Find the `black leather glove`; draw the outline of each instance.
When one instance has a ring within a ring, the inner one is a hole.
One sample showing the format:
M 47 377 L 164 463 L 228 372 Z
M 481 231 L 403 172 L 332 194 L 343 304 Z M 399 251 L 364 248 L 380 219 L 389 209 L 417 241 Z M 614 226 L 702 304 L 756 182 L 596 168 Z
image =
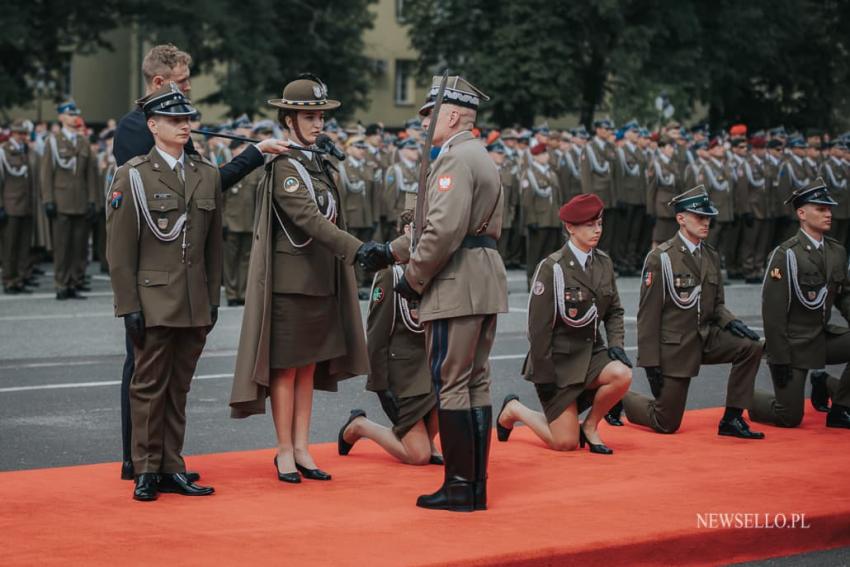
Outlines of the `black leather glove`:
M 743 221 L 746 227 L 751 228 L 754 226 L 755 222 L 755 218 L 753 214 L 748 212 L 749 213 L 743 213 L 742 216 Z
M 215 305 L 211 305 L 210 308 L 210 320 L 211 318 L 210 331 L 214 327 L 217 321 L 218 317 L 218 311 L 219 307 Z
M 394 291 L 400 295 L 404 298 L 409 301 L 417 301 L 421 299 L 421 295 L 412 288 L 408 282 L 406 277 L 402 276 L 394 287 Z
M 792 377 L 791 366 L 787 364 L 769 364 L 771 375 L 772 378 L 777 387 L 782 388 L 786 387 L 790 382 Z
M 376 392 L 382 407 L 387 416 L 394 425 L 398 422 L 399 417 L 398 412 L 398 401 L 395 395 L 389 390 L 382 390 Z
M 97 218 L 97 214 L 96 207 L 94 203 L 89 203 L 86 214 L 86 221 L 91 224 L 95 223 Z
M 7 220 L 7 214 L 4 207 L 0 206 L 0 226 L 6 225 L 5 224 Z
M 140 349 L 143 348 L 145 339 L 145 323 L 143 313 L 141 311 L 130 313 L 124 316 L 124 320 L 125 330 L 131 341 L 135 347 Z
M 742 338 L 747 338 L 756 341 L 760 340 L 760 336 L 745 325 L 742 321 L 735 319 L 728 323 L 725 328 L 733 334 Z
M 656 366 L 657 367 L 645 367 L 644 369 L 652 392 L 656 399 L 660 396 L 663 385 L 663 380 L 661 368 Z
M 395 260 L 392 254 L 391 248 L 389 243 L 379 243 L 372 240 L 361 245 L 356 252 L 356 259 L 361 266 L 368 271 L 374 272 L 385 268 L 393 264 Z
M 57 215 L 57 209 L 55 203 L 44 203 L 44 209 L 45 215 L 50 219 L 55 219 Z
M 633 364 L 622 347 L 610 347 L 607 351 L 609 358 L 612 360 L 618 361 L 626 365 L 627 367 L 632 368 Z

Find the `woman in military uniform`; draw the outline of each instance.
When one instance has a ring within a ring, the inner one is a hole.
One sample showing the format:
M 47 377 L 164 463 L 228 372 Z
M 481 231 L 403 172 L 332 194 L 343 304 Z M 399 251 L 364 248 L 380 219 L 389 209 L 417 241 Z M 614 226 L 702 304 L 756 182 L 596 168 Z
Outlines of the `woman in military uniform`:
M 589 443 L 590 452 L 610 455 L 613 451 L 601 442 L 597 429 L 598 423 L 630 388 L 632 364 L 623 349 L 624 331 L 624 310 L 620 303 L 611 257 L 595 249 L 602 233 L 603 201 L 594 194 L 585 194 L 573 198 L 561 208 L 559 216 L 569 234 L 568 244 L 543 260 L 536 269 L 529 301 L 528 328 L 530 347 L 523 369 L 525 378 L 534 383 L 544 413 L 529 409 L 513 394 L 507 395 L 497 420 L 497 434 L 500 441 L 507 441 L 515 423 L 523 422 L 552 449 L 566 452 Z M 577 415 L 590 406 L 590 411 L 582 424 Z M 599 331 L 599 322 L 604 323 L 608 346 Z
M 436 395 L 427 361 L 424 328 L 406 299 L 395 293 L 393 289 L 402 273 L 401 266 L 392 266 L 376 273 L 371 290 L 367 326 L 367 340 L 370 370 L 366 388 L 378 395 L 385 412 L 393 424 L 391 429 L 369 420 L 363 410 L 355 409 L 339 432 L 338 453 L 346 456 L 359 438 L 367 438 L 376 442 L 389 453 L 404 463 L 417 465 L 442 464 L 442 458 L 437 452 L 433 440 L 437 432 Z M 404 228 L 398 232 L 408 233 L 413 220 L 413 211 L 407 210 L 402 214 L 399 224 Z
M 338 188 L 334 185 L 331 162 L 313 151 L 293 150 L 289 156 L 279 156 L 269 165 L 260 189 L 260 201 L 249 269 L 246 303 L 231 401 L 232 415 L 237 418 L 264 412 L 266 395 L 270 397 L 278 444 L 274 465 L 280 481 L 296 483 L 303 477 L 326 481 L 332 477 L 317 467 L 308 450 L 313 389 L 336 391 L 338 381 L 369 372 L 353 264 L 362 242 L 347 232 Z M 327 99 L 327 87 L 314 75 L 303 75 L 285 86 L 282 97 L 268 102 L 279 109 L 279 121 L 288 130 L 291 141 L 313 150 L 324 125 L 324 111 L 340 107 L 340 102 Z

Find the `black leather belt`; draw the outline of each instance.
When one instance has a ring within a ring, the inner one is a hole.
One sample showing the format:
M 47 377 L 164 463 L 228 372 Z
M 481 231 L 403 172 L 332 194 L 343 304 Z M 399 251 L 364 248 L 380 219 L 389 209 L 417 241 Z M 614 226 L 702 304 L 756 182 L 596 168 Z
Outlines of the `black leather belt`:
M 466 236 L 461 243 L 461 248 L 488 248 L 497 250 L 497 240 L 491 236 L 481 235 L 476 236 Z

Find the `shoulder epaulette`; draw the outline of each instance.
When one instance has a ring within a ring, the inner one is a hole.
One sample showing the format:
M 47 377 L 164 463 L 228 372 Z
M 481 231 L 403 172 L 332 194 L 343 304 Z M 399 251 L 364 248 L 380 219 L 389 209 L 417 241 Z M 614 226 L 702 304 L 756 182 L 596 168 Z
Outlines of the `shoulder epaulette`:
M 595 253 L 605 258 L 609 258 L 610 260 L 610 256 L 605 252 L 601 250 L 597 249 L 595 249 Z
M 662 243 L 657 247 L 657 248 L 661 250 L 666 251 L 672 248 L 673 246 L 671 242 L 670 241 L 666 241 Z
M 563 257 L 563 250 L 557 250 L 549 255 L 547 259 L 549 259 L 556 263 L 560 262 L 560 261 Z
M 778 247 L 784 250 L 787 250 L 799 244 L 799 237 L 796 235 L 783 242 Z
M 716 248 L 707 242 L 706 241 L 702 241 L 701 245 L 708 249 L 716 252 Z
M 199 155 L 195 155 L 192 159 L 194 163 L 203 164 L 213 168 L 217 168 L 218 167 L 206 158 L 205 157 L 198 154 Z
M 127 164 L 133 167 L 135 167 L 145 162 L 149 159 L 147 155 L 140 155 L 132 158 L 128 160 Z
M 838 244 L 841 245 L 841 243 L 836 239 L 830 236 L 826 235 L 824 235 L 825 240 L 830 242 L 834 244 Z

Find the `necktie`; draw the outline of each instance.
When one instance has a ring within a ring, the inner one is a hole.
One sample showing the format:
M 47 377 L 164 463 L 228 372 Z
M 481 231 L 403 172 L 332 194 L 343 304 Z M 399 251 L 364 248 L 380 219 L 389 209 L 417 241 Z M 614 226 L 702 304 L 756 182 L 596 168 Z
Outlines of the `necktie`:
M 698 263 L 701 259 L 701 247 L 697 246 L 693 251 L 693 255 L 697 261 Z
M 177 162 L 175 166 L 174 170 L 181 184 L 185 186 L 185 179 L 184 168 L 182 162 Z

